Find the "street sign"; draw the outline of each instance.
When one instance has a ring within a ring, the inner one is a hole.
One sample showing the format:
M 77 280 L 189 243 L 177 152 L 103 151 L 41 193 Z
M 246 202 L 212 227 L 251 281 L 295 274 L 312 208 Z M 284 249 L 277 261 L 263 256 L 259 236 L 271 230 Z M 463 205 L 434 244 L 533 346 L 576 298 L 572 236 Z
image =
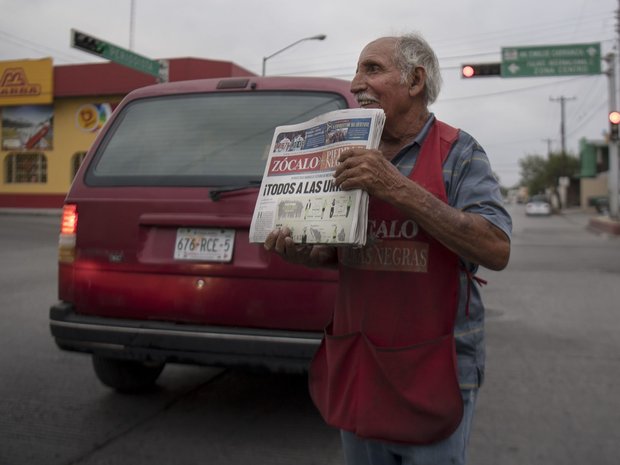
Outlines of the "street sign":
M 587 43 L 567 45 L 518 47 L 502 47 L 501 77 L 535 77 L 580 75 L 601 74 L 601 52 L 600 43 Z
M 153 76 L 164 82 L 168 82 L 168 63 L 164 60 L 153 60 L 128 50 L 74 29 L 71 29 L 71 46 L 81 50 L 112 61 L 122 65 Z

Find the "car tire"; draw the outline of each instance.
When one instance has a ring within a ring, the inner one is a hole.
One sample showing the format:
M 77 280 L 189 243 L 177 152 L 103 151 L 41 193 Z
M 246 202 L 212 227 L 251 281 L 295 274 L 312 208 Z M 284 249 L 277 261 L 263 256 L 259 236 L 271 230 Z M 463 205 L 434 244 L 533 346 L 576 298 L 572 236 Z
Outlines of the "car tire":
M 151 363 L 129 360 L 125 360 L 93 355 L 92 359 L 94 370 L 98 378 L 103 384 L 120 392 L 125 393 L 139 393 L 148 391 L 154 388 L 157 380 L 164 368 L 166 364 L 153 362 Z

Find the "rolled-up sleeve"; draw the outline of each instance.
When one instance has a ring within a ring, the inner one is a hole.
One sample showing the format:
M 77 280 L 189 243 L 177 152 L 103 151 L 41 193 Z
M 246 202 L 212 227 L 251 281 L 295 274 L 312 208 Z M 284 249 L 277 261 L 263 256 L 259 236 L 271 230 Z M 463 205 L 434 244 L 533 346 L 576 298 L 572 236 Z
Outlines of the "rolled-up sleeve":
M 450 205 L 463 211 L 479 214 L 506 234 L 510 240 L 512 229 L 512 219 L 504 207 L 499 183 L 494 174 L 488 157 L 480 145 L 468 134 L 462 131 L 458 140 L 454 146 L 444 166 L 444 176 Z

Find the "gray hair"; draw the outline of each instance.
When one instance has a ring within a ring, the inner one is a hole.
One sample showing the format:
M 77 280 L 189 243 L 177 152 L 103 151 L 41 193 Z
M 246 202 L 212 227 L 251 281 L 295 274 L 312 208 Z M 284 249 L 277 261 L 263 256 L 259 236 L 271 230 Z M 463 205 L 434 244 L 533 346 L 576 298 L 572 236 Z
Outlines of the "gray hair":
M 423 37 L 417 33 L 410 33 L 396 38 L 395 51 L 395 63 L 400 70 L 401 74 L 401 82 L 404 83 L 408 80 L 416 67 L 422 67 L 426 70 L 425 91 L 426 104 L 429 105 L 435 101 L 439 94 L 442 83 L 438 60 L 433 50 Z

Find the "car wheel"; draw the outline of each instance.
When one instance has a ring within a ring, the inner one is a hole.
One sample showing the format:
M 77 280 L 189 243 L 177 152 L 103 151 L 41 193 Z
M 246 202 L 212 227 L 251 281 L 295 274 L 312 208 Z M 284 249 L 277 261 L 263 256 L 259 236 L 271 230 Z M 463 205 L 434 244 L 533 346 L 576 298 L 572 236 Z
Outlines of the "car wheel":
M 94 355 L 92 357 L 94 370 L 99 380 L 105 385 L 124 393 L 138 393 L 147 391 L 153 388 L 159 376 L 165 367 L 165 363 L 151 363 L 129 360 L 116 359 Z

